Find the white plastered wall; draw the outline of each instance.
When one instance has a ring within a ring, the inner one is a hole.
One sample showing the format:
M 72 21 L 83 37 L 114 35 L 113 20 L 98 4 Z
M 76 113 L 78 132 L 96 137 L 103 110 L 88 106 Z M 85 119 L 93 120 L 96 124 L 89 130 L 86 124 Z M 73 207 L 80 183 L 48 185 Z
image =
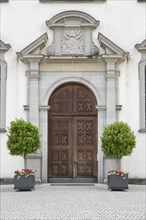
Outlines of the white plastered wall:
M 131 177 L 145 178 L 145 174 L 144 165 L 145 159 L 146 137 L 146 133 L 139 133 L 139 91 L 138 68 L 138 63 L 140 60 L 141 55 L 134 47 L 136 43 L 142 42 L 145 38 L 145 7 L 143 3 L 139 3 L 136 1 L 114 1 L 108 0 L 103 3 L 94 3 L 76 4 L 78 3 L 64 4 L 55 3 L 51 4 L 43 4 L 38 1 L 14 1 L 12 0 L 7 3 L 1 4 L 1 39 L 5 42 L 11 44 L 11 48 L 6 52 L 5 57 L 8 65 L 7 78 L 7 92 L 6 123 L 8 127 L 11 120 L 21 117 L 26 119 L 26 113 L 23 108 L 23 105 L 27 104 L 27 80 L 25 73 L 27 66 L 20 61 L 18 61 L 16 53 L 20 51 L 37 38 L 46 32 L 48 33 L 49 39 L 48 43 L 50 44 L 53 38 L 51 29 L 50 31 L 44 22 L 59 13 L 68 10 L 79 10 L 91 15 L 96 19 L 100 21 L 99 27 L 93 31 L 94 41 L 98 46 L 97 37 L 99 31 L 126 51 L 130 52 L 129 59 L 119 66 L 120 73 L 119 82 L 119 103 L 117 103 L 122 105 L 122 109 L 119 114 L 119 120 L 123 120 L 130 124 L 136 135 L 137 139 L 137 143 L 136 148 L 131 156 L 122 159 L 122 168 L 129 171 Z M 23 166 L 23 159 L 10 156 L 6 148 L 6 133 L 0 133 L 1 161 L 1 178 L 13 177 L 13 171 L 16 169 L 21 169 Z

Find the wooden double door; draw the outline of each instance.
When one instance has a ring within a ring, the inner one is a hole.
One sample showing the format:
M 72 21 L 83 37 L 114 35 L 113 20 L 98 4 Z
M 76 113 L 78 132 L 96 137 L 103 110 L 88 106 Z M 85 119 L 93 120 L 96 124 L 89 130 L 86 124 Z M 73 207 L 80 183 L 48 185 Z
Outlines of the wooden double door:
M 50 108 L 51 106 L 48 116 L 48 182 L 97 182 L 97 113 L 95 109 L 96 100 L 92 92 L 86 87 L 80 84 L 71 83 L 60 87 L 52 94 L 49 102 Z

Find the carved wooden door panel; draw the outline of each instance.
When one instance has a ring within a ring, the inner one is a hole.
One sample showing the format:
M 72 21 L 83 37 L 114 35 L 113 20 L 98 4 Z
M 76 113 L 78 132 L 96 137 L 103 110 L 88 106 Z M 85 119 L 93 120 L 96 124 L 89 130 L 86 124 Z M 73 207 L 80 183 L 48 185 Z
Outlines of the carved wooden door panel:
M 96 148 L 97 142 L 96 135 L 97 137 L 96 128 L 96 123 L 97 123 L 94 117 L 86 117 L 88 118 L 81 117 L 77 117 L 79 118 L 75 118 L 75 131 L 74 129 L 75 138 L 74 142 L 75 142 L 74 146 L 74 150 L 75 154 L 74 153 L 75 163 L 75 176 L 78 177 L 94 177 L 97 175 L 96 170 L 96 163 L 97 153 Z
M 74 158 L 75 162 L 74 167 L 74 173 L 75 177 L 96 177 L 97 175 L 97 165 L 96 161 L 97 155 L 97 113 L 95 109 L 96 102 L 94 97 L 90 90 L 85 87 L 82 86 L 77 84 L 74 88 L 74 110 L 75 114 L 74 121 Z
M 68 135 L 72 133 L 72 128 L 71 123 L 72 125 L 72 120 L 71 118 L 53 117 L 54 118 L 50 118 L 49 123 L 49 148 L 49 176 L 52 177 L 72 177 L 72 168 L 71 164 L 72 152 L 72 139 L 70 135 Z
M 95 109 L 96 101 L 94 96 L 90 90 L 83 85 L 79 84 L 72 83 L 72 84 L 63 85 L 56 90 L 51 97 L 49 104 L 51 107 L 49 114 L 49 124 L 48 129 L 49 133 L 48 142 L 49 151 L 48 156 L 48 174 L 49 178 L 88 178 L 97 176 L 97 164 L 96 160 L 97 156 L 97 113 Z

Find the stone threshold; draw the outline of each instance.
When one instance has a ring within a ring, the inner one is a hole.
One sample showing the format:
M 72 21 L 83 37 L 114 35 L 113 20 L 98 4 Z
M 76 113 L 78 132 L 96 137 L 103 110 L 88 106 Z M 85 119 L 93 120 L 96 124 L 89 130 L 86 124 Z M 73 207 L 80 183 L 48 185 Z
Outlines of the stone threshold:
M 89 183 L 51 183 L 50 186 L 95 186 L 95 184 Z

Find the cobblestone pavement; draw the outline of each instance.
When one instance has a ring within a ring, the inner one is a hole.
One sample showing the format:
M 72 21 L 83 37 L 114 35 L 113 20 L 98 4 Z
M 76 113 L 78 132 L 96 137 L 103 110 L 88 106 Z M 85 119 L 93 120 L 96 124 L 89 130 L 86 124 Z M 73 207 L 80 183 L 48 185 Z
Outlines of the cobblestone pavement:
M 95 184 L 95 186 L 51 186 L 48 184 L 43 184 L 41 185 L 36 185 L 36 188 L 33 192 L 29 191 L 23 191 L 15 192 L 12 185 L 1 185 L 1 220 L 9 220 L 7 219 L 16 220 L 81 220 L 146 220 L 146 186 L 142 185 L 129 185 L 129 191 L 109 191 L 106 185 L 102 184 Z

